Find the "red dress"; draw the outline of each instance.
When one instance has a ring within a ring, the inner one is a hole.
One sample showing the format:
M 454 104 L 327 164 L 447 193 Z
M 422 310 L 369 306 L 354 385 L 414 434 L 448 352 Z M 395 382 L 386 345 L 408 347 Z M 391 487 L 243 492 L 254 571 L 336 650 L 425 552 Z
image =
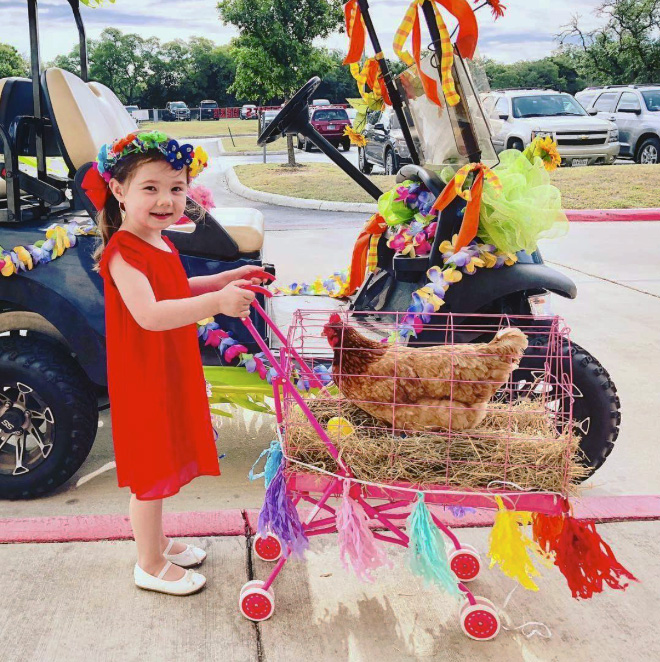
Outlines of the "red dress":
M 104 280 L 108 379 L 113 437 L 119 487 L 129 486 L 138 499 L 147 500 L 171 496 L 196 476 L 220 474 L 196 328 L 193 324 L 166 331 L 149 331 L 138 325 L 126 307 L 108 270 L 108 261 L 116 250 L 126 262 L 146 275 L 158 300 L 186 298 L 191 296 L 190 286 L 177 250 L 168 239 L 164 238 L 171 252 L 156 247 L 128 231 L 116 231 L 104 249 L 100 264 L 100 273 Z

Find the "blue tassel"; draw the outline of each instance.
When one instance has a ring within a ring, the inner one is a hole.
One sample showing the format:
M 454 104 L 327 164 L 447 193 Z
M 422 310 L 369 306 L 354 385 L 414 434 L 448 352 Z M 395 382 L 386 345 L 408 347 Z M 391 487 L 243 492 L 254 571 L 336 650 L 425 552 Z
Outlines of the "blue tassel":
M 282 543 L 284 557 L 291 555 L 302 557 L 309 544 L 297 511 L 286 489 L 286 482 L 282 462 L 278 468 L 266 491 L 264 502 L 259 515 L 258 524 L 258 531 L 262 536 L 270 532 L 277 536 Z
M 417 503 L 408 520 L 409 542 L 409 560 L 411 571 L 422 578 L 428 583 L 433 583 L 450 594 L 457 597 L 462 594 L 458 586 L 457 579 L 450 567 L 442 534 L 433 522 L 424 500 L 424 495 L 419 492 Z
M 282 464 L 283 456 L 281 444 L 277 439 L 271 442 L 269 447 L 262 452 L 253 465 L 248 474 L 249 480 L 253 481 L 263 477 L 265 482 L 265 486 L 267 489 L 274 477 L 280 465 Z M 267 455 L 263 473 L 254 474 L 255 468 L 262 458 Z

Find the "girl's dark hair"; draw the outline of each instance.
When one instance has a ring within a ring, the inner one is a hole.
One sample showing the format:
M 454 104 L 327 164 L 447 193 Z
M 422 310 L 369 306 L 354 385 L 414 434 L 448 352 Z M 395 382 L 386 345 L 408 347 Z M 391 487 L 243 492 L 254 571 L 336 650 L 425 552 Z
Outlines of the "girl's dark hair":
M 96 219 L 100 240 L 93 254 L 95 272 L 99 270 L 99 262 L 104 250 L 113 234 L 120 228 L 123 220 L 119 202 L 110 191 L 104 208 L 98 211 Z M 113 178 L 122 184 L 130 182 L 141 165 L 153 162 L 167 162 L 165 155 L 157 149 L 153 149 L 146 152 L 131 154 L 123 158 L 118 162 L 113 171 Z M 190 182 L 190 176 L 187 181 Z

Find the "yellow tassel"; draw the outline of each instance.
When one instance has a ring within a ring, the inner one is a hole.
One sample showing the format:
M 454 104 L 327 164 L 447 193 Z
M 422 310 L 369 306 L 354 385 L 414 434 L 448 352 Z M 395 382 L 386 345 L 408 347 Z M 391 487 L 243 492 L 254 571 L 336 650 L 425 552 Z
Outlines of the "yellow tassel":
M 519 582 L 526 589 L 537 591 L 538 587 L 531 577 L 540 576 L 531 559 L 529 552 L 535 553 L 534 548 L 536 544 L 523 533 L 522 526 L 529 524 L 531 520 L 531 513 L 509 511 L 504 506 L 499 495 L 496 499 L 499 508 L 490 537 L 490 548 L 488 553 L 491 568 L 497 564 L 505 575 Z

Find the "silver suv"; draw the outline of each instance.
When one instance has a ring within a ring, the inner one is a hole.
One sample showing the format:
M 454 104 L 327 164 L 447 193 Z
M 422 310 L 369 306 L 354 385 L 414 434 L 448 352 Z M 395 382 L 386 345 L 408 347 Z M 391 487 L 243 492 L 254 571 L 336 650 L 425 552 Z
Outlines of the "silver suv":
M 618 127 L 621 146 L 620 156 L 633 159 L 638 163 L 649 164 L 660 164 L 660 85 L 631 85 L 629 86 L 610 86 L 598 88 L 589 88 L 574 95 L 592 116 L 612 118 Z
M 537 136 L 551 136 L 557 143 L 563 165 L 578 166 L 613 163 L 619 153 L 618 131 L 614 123 L 606 119 L 591 117 L 571 95 L 550 90 L 532 89 L 493 91 L 483 98 L 484 111 L 489 118 L 493 135 L 493 144 L 497 153 L 507 149 L 523 149 Z

